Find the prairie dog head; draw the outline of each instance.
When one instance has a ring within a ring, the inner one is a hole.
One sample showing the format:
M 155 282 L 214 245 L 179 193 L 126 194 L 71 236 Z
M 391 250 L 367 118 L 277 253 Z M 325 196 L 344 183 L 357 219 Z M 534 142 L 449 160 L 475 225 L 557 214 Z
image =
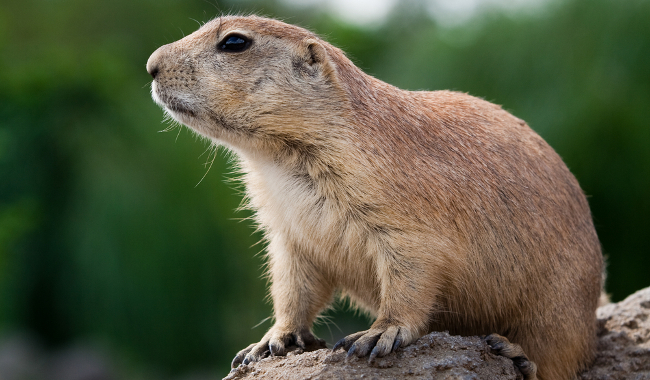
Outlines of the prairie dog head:
M 345 98 L 338 83 L 336 67 L 327 51 L 334 49 L 307 30 L 277 21 L 254 16 L 248 17 L 225 16 L 212 20 L 187 37 L 159 48 L 150 57 L 146 66 L 153 78 L 152 97 L 170 116 L 212 140 L 243 148 L 260 140 L 270 141 L 274 139 L 301 141 L 308 141 L 325 132 L 327 122 L 336 119 L 336 112 L 343 112 Z

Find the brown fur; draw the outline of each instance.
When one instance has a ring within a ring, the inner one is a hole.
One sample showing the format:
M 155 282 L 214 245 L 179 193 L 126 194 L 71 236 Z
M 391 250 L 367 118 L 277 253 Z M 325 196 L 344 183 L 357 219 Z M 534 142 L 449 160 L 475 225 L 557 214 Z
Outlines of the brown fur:
M 152 94 L 172 117 L 238 154 L 250 204 L 268 240 L 268 257 L 275 324 L 260 342 L 241 351 L 232 364 L 258 360 L 267 354 L 283 354 L 290 344 L 314 348 L 323 344 L 309 332 L 313 322 L 338 290 L 377 318 L 369 330 L 349 336 L 341 342 L 350 355 L 380 357 L 434 329 L 464 335 L 499 334 L 520 345 L 537 367 L 539 379 L 569 379 L 591 362 L 595 347 L 595 313 L 601 289 L 602 256 L 587 202 L 577 182 L 557 154 L 522 121 L 493 104 L 467 95 L 448 91 L 412 92 L 401 90 L 362 73 L 341 51 L 303 29 L 265 18 L 228 16 L 213 20 L 189 36 L 155 51 L 146 66 L 154 78 Z M 238 53 L 219 52 L 216 44 L 235 31 L 253 40 L 249 49 Z M 522 352 L 511 347 L 503 352 Z

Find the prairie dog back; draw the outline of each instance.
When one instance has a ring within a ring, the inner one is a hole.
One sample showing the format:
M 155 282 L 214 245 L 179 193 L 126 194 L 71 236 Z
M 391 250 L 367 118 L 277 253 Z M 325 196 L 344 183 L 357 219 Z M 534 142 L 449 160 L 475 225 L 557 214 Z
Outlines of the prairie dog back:
M 338 49 L 304 29 L 266 18 L 226 16 L 211 21 L 194 33 L 153 53 L 146 66 L 153 78 L 152 95 L 168 114 L 197 132 L 233 150 L 239 157 L 250 205 L 266 235 L 275 323 L 262 339 L 236 354 L 233 366 L 284 353 L 294 345 L 306 350 L 325 346 L 311 331 L 312 323 L 338 291 L 377 318 L 370 329 L 347 336 L 335 345 L 357 356 L 381 357 L 435 329 L 463 335 L 489 335 L 488 342 L 505 356 L 512 357 L 528 379 L 571 379 L 593 359 L 596 334 L 595 313 L 601 289 L 602 256 L 586 199 L 573 175 L 552 148 L 522 121 L 493 104 L 467 95 L 448 91 L 412 92 L 398 89 L 363 73 Z

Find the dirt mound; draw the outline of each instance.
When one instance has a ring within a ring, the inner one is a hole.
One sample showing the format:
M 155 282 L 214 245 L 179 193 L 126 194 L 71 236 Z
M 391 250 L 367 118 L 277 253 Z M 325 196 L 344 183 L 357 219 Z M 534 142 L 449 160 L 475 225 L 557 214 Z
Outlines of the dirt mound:
M 487 344 L 479 337 L 452 336 L 445 332 L 434 332 L 423 337 L 415 343 L 370 364 L 364 359 L 345 360 L 345 352 L 339 351 L 335 353 L 325 349 L 301 354 L 290 353 L 287 357 L 271 357 L 256 363 L 240 366 L 227 376 L 226 380 L 246 379 L 398 379 L 407 377 L 411 379 L 495 379 L 523 379 L 511 360 L 493 354 Z M 650 380 L 650 287 L 632 295 L 620 303 L 606 305 L 598 309 L 599 329 L 598 353 L 592 368 L 578 376 L 582 380 L 616 380 L 621 379 Z

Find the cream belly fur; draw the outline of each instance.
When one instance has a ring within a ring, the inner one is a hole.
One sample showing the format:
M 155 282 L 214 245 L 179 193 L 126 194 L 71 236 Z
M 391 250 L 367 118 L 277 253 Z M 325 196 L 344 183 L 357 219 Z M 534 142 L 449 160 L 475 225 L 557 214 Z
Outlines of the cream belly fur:
M 294 177 L 288 176 L 286 171 L 274 164 L 268 159 L 262 159 L 258 162 L 254 159 L 243 159 L 250 167 L 243 170 L 248 174 L 246 180 L 249 189 L 250 207 L 255 210 L 258 223 L 263 226 L 280 226 L 268 239 L 270 252 L 276 252 L 277 257 L 286 251 L 283 246 L 290 243 L 283 237 L 291 235 L 291 243 L 302 246 L 306 251 L 313 252 L 312 258 L 320 261 L 320 267 L 332 267 L 332 261 L 340 261 L 336 267 L 355 268 L 353 272 L 340 272 L 336 280 L 367 310 L 376 315 L 379 305 L 379 298 L 370 290 L 378 288 L 378 283 L 373 278 L 372 260 L 357 260 L 353 263 L 348 263 L 349 257 L 362 258 L 364 254 L 364 247 L 358 246 L 363 240 L 362 234 L 363 226 L 344 225 L 339 218 L 340 210 L 326 200 L 320 201 L 318 195 Z M 313 206 L 322 201 L 322 205 L 318 210 Z M 361 284 L 355 282 L 362 280 Z
M 283 355 L 293 346 L 308 350 L 326 346 L 310 332 L 313 321 L 339 291 L 376 318 L 370 329 L 347 336 L 333 347 L 372 361 L 410 343 L 431 330 L 449 330 L 452 334 L 483 335 L 496 352 L 512 359 L 527 379 L 570 379 L 591 363 L 595 351 L 596 325 L 595 312 L 602 287 L 602 256 L 586 199 L 577 182 L 557 154 L 521 120 L 490 103 L 464 94 L 446 91 L 418 92 L 403 91 L 363 73 L 338 49 L 304 29 L 266 18 L 227 16 L 213 20 L 185 38 L 154 51 L 146 66 L 153 78 L 152 97 L 169 115 L 207 138 L 232 150 L 238 157 L 249 205 L 265 235 L 275 323 L 262 339 L 237 353 L 232 366 L 257 361 L 268 355 Z

